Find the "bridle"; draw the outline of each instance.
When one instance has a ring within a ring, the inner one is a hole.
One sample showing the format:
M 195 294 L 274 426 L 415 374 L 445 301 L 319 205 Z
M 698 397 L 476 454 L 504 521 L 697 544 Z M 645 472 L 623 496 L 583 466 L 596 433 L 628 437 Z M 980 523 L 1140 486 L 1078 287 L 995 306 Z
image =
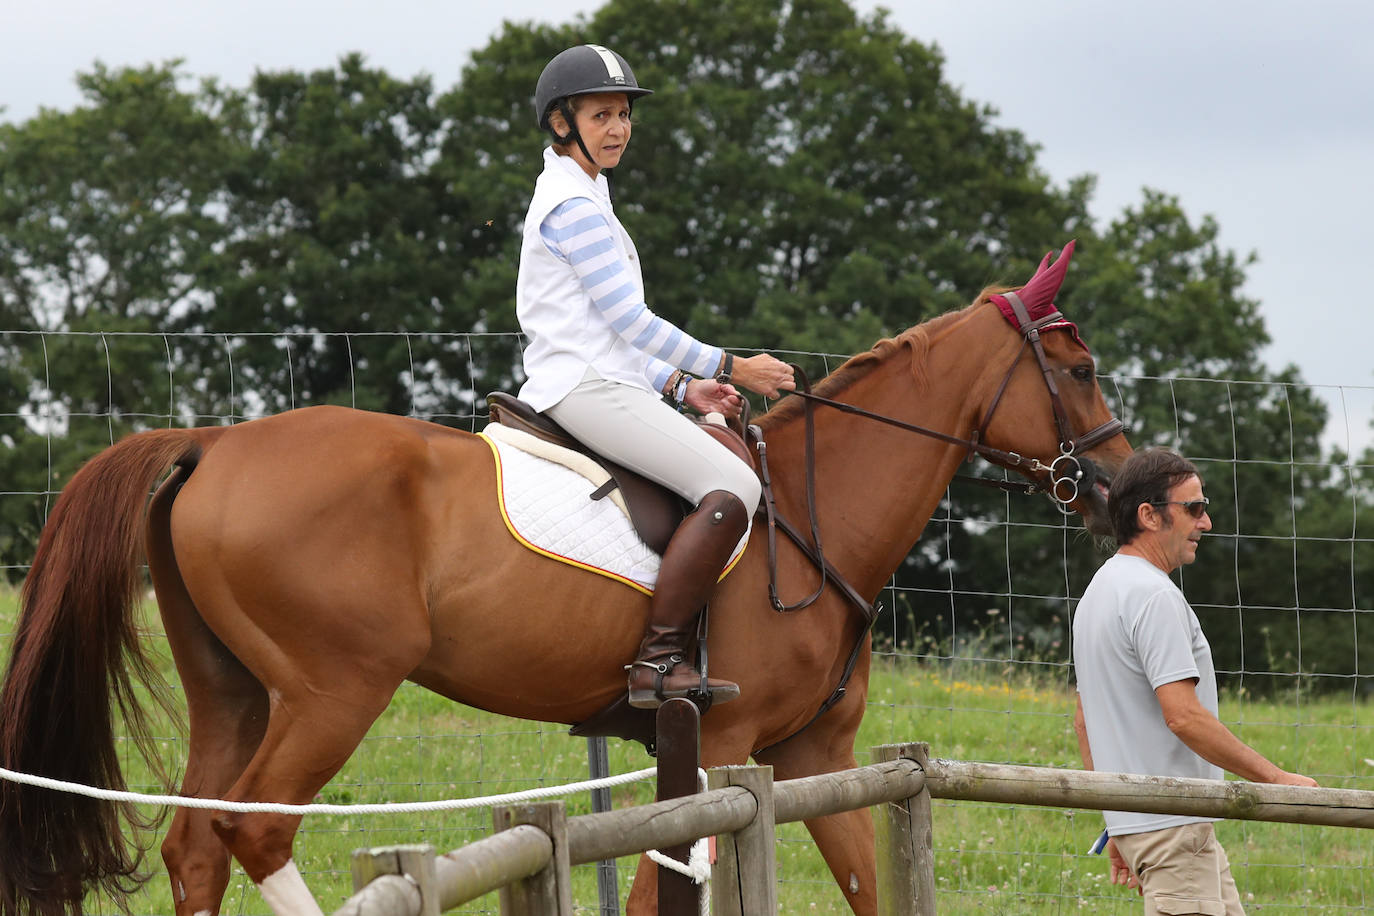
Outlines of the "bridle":
M 762 508 L 767 520 L 767 532 L 770 604 L 776 612 L 785 613 L 802 609 L 817 601 L 830 582 L 862 613 L 865 622 L 838 686 L 811 720 L 815 721 L 844 696 L 846 685 L 854 669 L 866 635 L 880 614 L 880 607 L 867 601 L 825 558 L 818 524 L 815 493 L 814 407 L 821 405 L 965 448 L 965 460 L 976 455 L 1004 468 L 1046 476 L 1045 482 L 1026 483 L 960 475 L 952 478 L 1012 492 L 1048 495 L 1065 514 L 1084 488 L 1091 487 L 1099 474 L 1096 466 L 1082 454 L 1122 432 L 1125 426 L 1116 416 L 1078 437 L 1074 431 L 1041 339 L 1041 330 L 1049 325 L 1068 325 L 1058 309 L 1034 320 L 1015 292 L 1000 293 L 1011 305 L 1022 342 L 976 430 L 966 439 L 910 423 L 811 393 L 808 377 L 799 366 L 793 365 L 799 387 L 788 393 L 803 399 L 805 431 L 805 484 L 811 535 L 810 543 L 792 523 L 779 514 L 773 494 L 765 444 L 757 426 L 748 427 L 758 452 L 763 491 Z M 1060 454 L 1047 465 L 1036 458 L 990 446 L 983 441 L 996 411 L 1027 346 L 1033 351 L 1049 394 L 1059 445 Z M 791 605 L 782 602 L 777 588 L 776 531 L 781 529 L 820 571 L 820 582 L 813 594 Z
M 1033 321 L 1016 292 L 1000 293 L 1013 308 L 1022 342 L 978 426 L 967 439 L 902 421 L 855 406 L 813 394 L 804 371 L 793 365 L 800 384 L 798 389 L 787 393 L 806 400 L 808 480 L 814 474 L 814 427 L 811 420 L 811 404 L 819 404 L 966 448 L 965 460 L 976 455 L 1007 469 L 1047 475 L 1047 483 L 1025 483 L 959 475 L 952 479 L 1030 495 L 1045 493 L 1068 515 L 1068 505 L 1077 499 L 1083 487 L 1090 486 L 1098 473 L 1091 461 L 1081 455 L 1125 430 L 1122 421 L 1113 417 L 1080 436 L 1075 434 L 1042 342 L 1040 330 L 1051 325 L 1068 325 L 1057 309 Z M 1050 398 L 1060 452 L 1048 465 L 1035 458 L 987 445 L 983 440 L 1027 346 L 1032 349 Z M 808 482 L 808 500 L 814 486 Z
M 971 454 L 976 453 L 994 463 L 1013 469 L 1024 469 L 1032 473 L 1048 472 L 1049 486 L 1043 489 L 1038 484 L 1016 485 L 1011 482 L 961 476 L 956 478 L 1029 494 L 1046 493 L 1068 515 L 1067 506 L 1078 498 L 1082 487 L 1091 485 L 1096 476 L 1096 469 L 1089 460 L 1078 456 L 1122 432 L 1125 425 L 1115 416 L 1080 436 L 1075 435 L 1041 340 L 1040 330 L 1051 325 L 1068 325 L 1057 309 L 1034 321 L 1015 291 L 1000 294 L 1012 307 L 1023 342 L 989 405 L 983 420 L 968 442 Z M 1032 347 L 1049 395 L 1061 452 L 1047 467 L 1037 459 L 1026 459 L 1018 454 L 991 448 L 981 443 L 1026 346 Z M 1061 495 L 1061 487 L 1065 488 L 1066 495 Z

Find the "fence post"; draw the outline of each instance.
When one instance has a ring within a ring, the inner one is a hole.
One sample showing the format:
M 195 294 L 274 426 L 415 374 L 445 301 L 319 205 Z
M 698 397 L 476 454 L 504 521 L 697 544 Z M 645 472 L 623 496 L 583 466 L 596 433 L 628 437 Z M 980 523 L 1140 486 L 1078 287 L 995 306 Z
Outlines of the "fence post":
M 879 893 L 878 907 L 880 916 L 935 916 L 934 858 L 932 842 L 931 795 L 924 785 L 919 795 L 879 806 L 876 821 L 877 858 Z M 925 743 L 875 746 L 870 753 L 875 763 L 908 758 L 916 760 L 924 770 L 928 762 L 929 746 Z
M 506 886 L 499 891 L 500 911 L 503 916 L 573 916 L 570 865 L 566 833 L 566 811 L 563 801 L 554 801 L 505 806 L 493 809 L 494 828 L 499 831 L 523 824 L 532 825 L 544 831 L 552 840 L 553 854 L 548 865 L 539 872 L 521 881 Z
M 426 843 L 355 850 L 351 858 L 351 872 L 355 894 L 379 877 L 393 875 L 410 878 L 419 893 L 419 909 L 414 912 L 414 916 L 440 916 L 440 906 L 434 848 Z
M 658 709 L 656 716 L 657 778 L 657 801 L 693 795 L 698 792 L 700 712 L 694 703 L 681 697 L 665 701 Z M 659 916 L 698 916 L 701 889 L 691 878 L 660 865 L 657 870 L 658 884 L 657 899 Z M 685 843 L 660 849 L 662 853 L 684 864 L 688 861 L 691 844 Z
M 599 861 L 597 865 L 597 880 L 600 916 L 620 916 L 616 862 L 611 859 Z M 605 779 L 610 775 L 607 742 L 605 736 L 587 737 L 589 778 L 593 780 Z M 611 792 L 606 786 L 591 790 L 592 813 L 602 813 L 612 810 Z
M 773 794 L 773 770 L 771 766 L 724 766 L 708 770 L 708 789 L 738 786 L 748 789 L 757 800 L 757 815 L 751 823 L 736 833 L 717 837 L 717 862 L 712 875 L 712 914 L 717 916 L 774 916 L 777 912 L 775 810 Z

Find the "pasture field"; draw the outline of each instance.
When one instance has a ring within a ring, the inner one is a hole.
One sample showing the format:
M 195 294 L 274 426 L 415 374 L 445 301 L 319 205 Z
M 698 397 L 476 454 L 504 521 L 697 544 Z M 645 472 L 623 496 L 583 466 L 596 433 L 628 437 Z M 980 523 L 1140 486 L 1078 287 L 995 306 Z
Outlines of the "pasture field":
M 861 765 L 873 745 L 926 740 L 936 757 L 1066 767 L 1079 766 L 1071 725 L 1073 694 L 1064 667 L 1004 661 L 883 659 L 875 662 L 867 714 L 857 745 Z M 334 803 L 434 800 L 488 795 L 586 780 L 586 741 L 568 736 L 562 727 L 508 719 L 453 704 L 412 685 L 404 685 L 354 757 L 316 800 Z M 1052 914 L 1080 912 L 1138 914 L 1140 905 L 1133 892 L 1109 885 L 1105 858 L 1084 854 L 1102 827 L 1098 812 L 937 801 L 933 812 L 939 913 Z M 1374 842 L 1357 830 L 1228 821 L 1217 826 L 1249 911 L 1271 914 L 1345 913 L 1374 906 Z M 1374 710 L 1350 697 L 1310 697 L 1297 691 L 1267 700 L 1234 693 L 1223 700 L 1222 718 L 1259 750 L 1289 769 L 1309 773 L 1328 786 L 1374 789 Z M 442 852 L 483 837 L 490 832 L 490 813 L 479 809 L 416 815 L 308 816 L 296 844 L 297 863 L 327 913 L 351 892 L 348 861 L 353 848 L 426 841 Z M 779 826 L 780 913 L 848 913 L 848 909 L 800 823 Z M 135 914 L 164 914 L 173 909 L 156 850 L 157 837 L 150 837 L 152 879 L 130 909 Z M 224 914 L 269 913 L 251 882 L 236 869 L 225 900 Z M 611 772 L 624 773 L 653 765 L 638 745 L 611 742 Z M 578 912 L 598 913 L 594 867 L 576 868 L 574 892 Z M 175 722 L 159 723 L 159 745 L 173 771 L 179 771 L 185 744 Z M 7 657 L 17 611 L 16 592 L 0 587 L 0 648 Z M 652 801 L 651 781 L 613 789 L 615 807 Z M 133 791 L 160 792 L 130 749 L 125 771 Z M 622 902 L 636 863 L 629 858 L 618 861 Z M 493 894 L 456 912 L 496 913 Z M 590 812 L 586 794 L 567 800 L 570 815 Z M 162 668 L 175 688 L 175 673 L 160 642 Z M 108 901 L 90 901 L 89 912 L 112 912 Z M 153 610 L 148 628 L 156 641 L 158 622 Z

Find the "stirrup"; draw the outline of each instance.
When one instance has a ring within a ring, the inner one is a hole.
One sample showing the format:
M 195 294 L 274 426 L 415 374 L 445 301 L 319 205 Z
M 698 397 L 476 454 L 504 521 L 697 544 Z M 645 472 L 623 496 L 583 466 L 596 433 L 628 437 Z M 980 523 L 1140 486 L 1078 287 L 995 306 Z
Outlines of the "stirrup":
M 637 708 L 657 708 L 669 699 L 684 698 L 694 703 L 704 712 L 717 702 L 727 702 L 740 696 L 738 686 L 729 682 L 719 682 L 713 687 L 705 674 L 697 674 L 698 680 L 691 686 L 665 691 L 664 679 L 682 663 L 682 656 L 675 654 L 667 658 L 667 663 L 658 663 L 641 659 L 623 667 L 629 672 L 638 667 L 648 668 L 654 672 L 652 688 L 644 687 L 628 690 L 628 700 L 631 706 Z

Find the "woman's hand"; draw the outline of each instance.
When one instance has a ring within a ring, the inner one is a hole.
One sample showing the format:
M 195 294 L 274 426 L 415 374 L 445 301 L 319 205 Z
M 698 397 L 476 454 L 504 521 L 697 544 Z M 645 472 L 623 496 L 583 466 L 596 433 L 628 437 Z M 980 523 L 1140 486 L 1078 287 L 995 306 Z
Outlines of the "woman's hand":
M 736 357 L 733 364 L 732 380 L 749 390 L 769 398 L 777 398 L 783 390 L 793 390 L 795 386 L 793 371 L 790 365 L 768 354 L 760 354 L 745 358 Z
M 719 412 L 727 418 L 738 417 L 742 411 L 743 399 L 733 385 L 720 383 L 714 379 L 693 379 L 688 383 L 683 400 L 685 405 L 703 415 L 712 412 Z

